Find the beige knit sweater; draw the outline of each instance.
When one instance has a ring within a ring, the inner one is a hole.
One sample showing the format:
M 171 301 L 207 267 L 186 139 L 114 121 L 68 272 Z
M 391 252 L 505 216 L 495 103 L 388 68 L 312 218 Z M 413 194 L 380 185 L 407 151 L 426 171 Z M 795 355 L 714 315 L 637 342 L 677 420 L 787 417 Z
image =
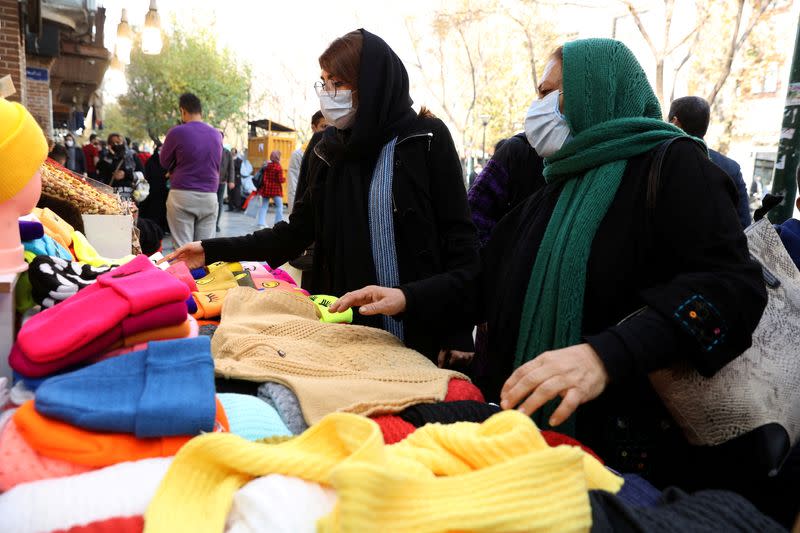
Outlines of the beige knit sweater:
M 384 330 L 353 325 L 321 323 L 315 305 L 307 298 L 286 292 L 273 291 L 259 292 L 251 288 L 239 287 L 230 290 L 223 304 L 221 322 L 212 340 L 212 349 L 217 374 L 226 377 L 261 382 L 272 381 L 281 383 L 292 389 L 297 396 L 306 421 L 312 425 L 331 412 L 340 411 L 366 415 L 398 412 L 417 403 L 443 401 L 451 378 L 467 379 L 464 375 L 453 371 L 439 369 L 423 355 L 404 347 L 400 340 Z

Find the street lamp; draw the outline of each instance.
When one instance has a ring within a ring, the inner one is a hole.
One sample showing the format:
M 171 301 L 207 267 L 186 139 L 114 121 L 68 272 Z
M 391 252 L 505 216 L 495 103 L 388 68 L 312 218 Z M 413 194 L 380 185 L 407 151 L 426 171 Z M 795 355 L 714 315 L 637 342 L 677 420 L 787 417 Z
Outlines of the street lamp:
M 150 55 L 155 55 L 160 53 L 163 45 L 161 29 L 160 17 L 157 10 L 157 4 L 156 0 L 150 0 L 150 7 L 145 19 L 144 29 L 142 31 L 142 53 Z M 130 57 L 133 46 L 133 32 L 128 21 L 127 9 L 122 8 L 121 19 L 117 29 L 117 34 L 116 55 L 120 62 L 125 65 L 130 64 Z
M 156 0 L 151 0 L 149 10 L 145 18 L 145 25 L 142 34 L 142 50 L 144 54 L 152 55 L 156 55 L 160 53 L 163 45 L 161 33 L 161 29 L 160 18 L 157 9 Z
M 120 23 L 118 25 L 117 29 L 116 52 L 117 57 L 121 63 L 126 65 L 130 64 L 130 56 L 133 44 L 133 36 L 131 28 L 128 22 L 127 13 L 127 9 L 123 8 L 122 10 Z
M 482 162 L 485 162 L 486 156 L 485 146 L 486 134 L 486 128 L 490 120 L 491 116 L 487 114 L 483 114 L 478 118 L 480 118 L 483 126 L 483 131 L 482 152 L 482 156 L 481 158 Z

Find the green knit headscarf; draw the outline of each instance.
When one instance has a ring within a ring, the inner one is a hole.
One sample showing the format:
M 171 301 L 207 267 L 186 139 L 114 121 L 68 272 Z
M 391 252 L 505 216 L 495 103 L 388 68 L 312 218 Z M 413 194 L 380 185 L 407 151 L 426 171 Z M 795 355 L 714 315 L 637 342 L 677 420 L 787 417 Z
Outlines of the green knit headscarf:
M 651 150 L 670 138 L 686 135 L 682 130 L 662 120 L 661 108 L 643 70 L 630 50 L 621 42 L 608 39 L 587 39 L 566 43 L 563 48 L 563 78 L 564 114 L 574 138 L 545 162 L 544 175 L 547 183 L 565 182 L 536 257 L 525 297 L 521 316 L 515 363 L 515 368 L 547 351 L 580 344 L 587 264 L 594 236 L 618 190 L 628 159 Z M 548 427 L 547 422 L 558 404 L 558 399 L 548 403 L 533 416 L 540 428 Z M 574 417 L 557 428 L 562 432 L 574 434 Z

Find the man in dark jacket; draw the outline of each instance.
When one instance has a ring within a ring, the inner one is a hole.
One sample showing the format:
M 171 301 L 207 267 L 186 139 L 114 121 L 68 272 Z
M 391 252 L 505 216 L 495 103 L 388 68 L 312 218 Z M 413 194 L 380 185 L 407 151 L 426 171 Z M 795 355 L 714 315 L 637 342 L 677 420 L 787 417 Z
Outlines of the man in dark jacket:
M 707 131 L 710 120 L 710 106 L 705 99 L 695 96 L 686 96 L 673 101 L 670 107 L 668 118 L 670 122 L 695 137 L 703 139 Z M 752 223 L 746 186 L 742 176 L 740 165 L 733 160 L 718 152 L 709 148 L 708 152 L 711 160 L 731 177 L 737 189 L 739 200 L 737 206 L 737 215 L 744 229 Z
M 116 193 L 126 200 L 131 200 L 133 191 L 134 172 L 144 170 L 140 160 L 126 144 L 124 139 L 120 134 L 112 133 L 108 138 L 108 149 L 98 162 L 97 167 L 98 178 L 102 182 L 113 187 Z

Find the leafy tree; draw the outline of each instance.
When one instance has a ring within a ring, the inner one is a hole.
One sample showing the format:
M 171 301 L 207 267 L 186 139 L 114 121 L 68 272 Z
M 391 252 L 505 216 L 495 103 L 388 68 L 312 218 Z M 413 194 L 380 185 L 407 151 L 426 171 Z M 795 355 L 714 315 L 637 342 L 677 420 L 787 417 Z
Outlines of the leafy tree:
M 126 118 L 132 129 L 149 132 L 151 136 L 161 137 L 179 120 L 178 99 L 183 92 L 192 92 L 202 100 L 205 121 L 217 127 L 224 128 L 230 125 L 240 125 L 246 118 L 246 108 L 251 75 L 249 68 L 237 65 L 232 51 L 218 48 L 213 34 L 203 30 L 188 32 L 177 30 L 166 39 L 161 53 L 157 55 L 146 55 L 141 52 L 141 47 L 135 45 L 127 71 L 128 92 L 119 99 L 120 110 Z

